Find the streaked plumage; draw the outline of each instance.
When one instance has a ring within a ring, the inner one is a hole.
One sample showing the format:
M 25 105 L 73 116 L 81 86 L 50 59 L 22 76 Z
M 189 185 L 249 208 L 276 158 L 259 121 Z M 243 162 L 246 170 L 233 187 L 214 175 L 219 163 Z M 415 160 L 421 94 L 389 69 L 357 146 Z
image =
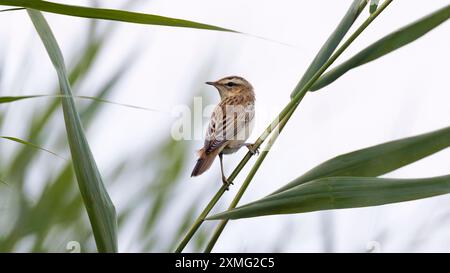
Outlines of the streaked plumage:
M 220 93 L 221 101 L 215 108 L 211 116 L 211 119 L 207 130 L 203 149 L 199 149 L 199 158 L 191 176 L 196 176 L 201 174 L 209 168 L 218 154 L 221 160 L 222 179 L 225 184 L 227 182 L 223 173 L 222 154 L 229 154 L 235 152 L 244 145 L 251 149 L 250 144 L 245 143 L 251 132 L 255 110 L 254 108 L 255 98 L 253 88 L 250 83 L 241 77 L 233 76 L 221 79 L 215 82 L 206 82 L 216 87 Z

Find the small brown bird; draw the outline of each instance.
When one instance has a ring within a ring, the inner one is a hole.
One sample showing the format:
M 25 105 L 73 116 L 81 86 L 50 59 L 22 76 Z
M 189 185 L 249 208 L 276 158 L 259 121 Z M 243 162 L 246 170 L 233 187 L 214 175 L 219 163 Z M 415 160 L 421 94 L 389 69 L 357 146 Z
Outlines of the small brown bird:
M 216 156 L 219 155 L 223 184 L 227 184 L 227 180 L 224 174 L 223 167 L 223 154 L 228 154 L 233 153 L 245 146 L 254 154 L 258 152 L 251 144 L 245 142 L 250 135 L 253 124 L 252 122 L 255 114 L 255 96 L 252 85 L 248 81 L 241 77 L 235 76 L 229 76 L 214 82 L 205 82 L 217 88 L 221 97 L 221 101 L 215 108 L 212 114 L 205 138 L 204 147 L 198 151 L 199 158 L 192 172 L 191 176 L 196 176 L 200 175 L 210 168 Z

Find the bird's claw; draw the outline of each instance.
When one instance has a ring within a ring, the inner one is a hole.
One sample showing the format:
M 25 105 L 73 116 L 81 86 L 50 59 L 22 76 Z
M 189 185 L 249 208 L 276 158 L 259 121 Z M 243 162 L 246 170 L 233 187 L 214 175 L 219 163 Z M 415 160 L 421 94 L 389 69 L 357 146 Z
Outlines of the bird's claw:
M 255 144 L 247 144 L 246 146 L 249 150 L 252 155 L 259 155 L 260 151 L 259 153 L 259 147 L 255 147 Z
M 232 183 L 234 182 L 228 182 L 227 178 L 223 176 L 222 179 L 223 184 L 226 185 L 226 189 L 227 191 L 229 190 L 229 186 L 234 184 Z

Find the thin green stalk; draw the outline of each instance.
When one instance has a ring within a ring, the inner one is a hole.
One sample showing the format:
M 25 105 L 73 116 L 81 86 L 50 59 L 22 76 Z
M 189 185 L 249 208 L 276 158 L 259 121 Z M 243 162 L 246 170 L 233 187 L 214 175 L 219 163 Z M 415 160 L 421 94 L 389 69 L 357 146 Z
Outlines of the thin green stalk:
M 256 141 L 254 144 L 255 148 L 259 148 L 260 146 L 270 134 L 280 123 L 287 116 L 291 110 L 295 109 L 308 91 L 310 87 L 314 84 L 325 71 L 349 46 L 365 29 L 393 0 L 386 0 L 380 8 L 368 17 L 362 24 L 328 60 L 311 78 L 305 85 L 297 85 L 293 92 L 296 94 L 288 104 L 283 109 L 280 113 L 271 123 Z M 181 252 L 203 222 L 206 216 L 218 201 L 225 191 L 227 186 L 222 186 L 197 219 L 176 250 L 176 252 Z M 251 153 L 248 152 L 233 172 L 228 180 L 230 184 L 239 173 L 251 157 Z

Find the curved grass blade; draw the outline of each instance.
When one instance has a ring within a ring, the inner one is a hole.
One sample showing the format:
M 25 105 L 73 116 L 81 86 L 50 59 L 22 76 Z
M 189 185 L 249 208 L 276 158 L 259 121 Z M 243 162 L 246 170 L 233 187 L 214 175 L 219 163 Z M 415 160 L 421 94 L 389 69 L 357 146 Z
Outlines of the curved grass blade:
M 29 99 L 31 98 L 42 97 L 42 95 L 32 95 L 28 96 L 4 96 L 0 97 L 0 104 L 8 103 L 20 100 Z
M 58 154 L 47 149 L 39 146 L 30 142 L 23 140 L 19 138 L 7 136 L 0 136 L 0 138 L 8 140 L 25 145 L 38 150 L 44 151 L 53 155 L 61 159 L 66 160 L 68 160 L 67 159 L 59 155 Z
M 72 157 L 72 161 L 80 190 L 92 226 L 93 232 L 97 247 L 100 252 L 117 252 L 117 224 L 115 208 L 106 190 L 94 159 L 85 136 L 78 113 L 76 109 L 67 75 L 63 57 L 55 38 L 50 28 L 45 19 L 39 11 L 31 10 L 27 10 L 30 17 L 44 45 L 57 72 L 62 94 L 70 97 L 62 99 L 63 110 L 68 140 Z
M 231 32 L 238 32 L 233 30 L 211 25 L 185 20 L 149 14 L 110 9 L 85 7 L 83 6 L 68 5 L 45 1 L 37 0 L 0 0 L 0 5 L 17 6 L 53 13 L 86 18 L 111 20 L 134 23 L 165 26 L 180 27 Z
M 3 12 L 15 11 L 20 10 L 25 10 L 25 8 L 8 8 L 10 9 L 6 9 L 0 10 L 0 13 Z
M 269 196 L 232 210 L 217 214 L 208 218 L 208 220 L 217 219 L 234 219 L 254 217 L 266 215 L 284 214 L 303 213 L 324 210 L 375 206 L 426 198 L 450 193 L 450 175 L 445 176 L 420 179 L 393 179 L 358 177 L 330 177 L 312 181 L 283 192 Z
M 291 94 L 292 99 L 297 93 L 310 79 L 322 66 L 329 58 L 335 50 L 346 34 L 358 17 L 364 8 L 367 4 L 367 0 L 354 0 L 336 28 L 331 34 L 327 40 L 321 48 L 309 66 L 307 70 L 302 77 L 297 86 Z
M 430 14 L 384 37 L 361 51 L 348 60 L 332 69 L 320 77 L 318 81 L 310 88 L 310 91 L 316 91 L 330 84 L 350 70 L 357 67 L 377 59 L 394 51 L 416 40 L 424 35 L 450 18 L 450 4 Z
M 78 99 L 82 99 L 91 100 L 96 102 L 114 105 L 129 108 L 154 112 L 164 112 L 164 111 L 156 109 L 127 104 L 115 102 L 101 98 L 89 96 L 75 95 L 71 96 L 65 95 L 40 94 L 40 95 L 17 96 L 8 96 L 0 97 L 0 104 L 14 102 L 16 101 L 29 99 L 36 98 L 67 98 L 72 97 Z M 170 114 L 168 111 L 166 113 Z
M 442 129 L 424 134 L 384 143 L 335 157 L 321 164 L 274 192 L 273 194 L 281 192 L 307 182 L 321 178 L 341 176 L 349 176 L 372 177 L 379 176 L 407 165 L 440 151 L 450 146 L 450 126 Z

